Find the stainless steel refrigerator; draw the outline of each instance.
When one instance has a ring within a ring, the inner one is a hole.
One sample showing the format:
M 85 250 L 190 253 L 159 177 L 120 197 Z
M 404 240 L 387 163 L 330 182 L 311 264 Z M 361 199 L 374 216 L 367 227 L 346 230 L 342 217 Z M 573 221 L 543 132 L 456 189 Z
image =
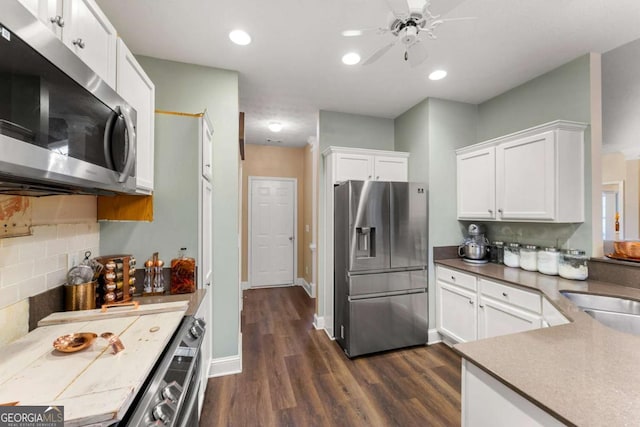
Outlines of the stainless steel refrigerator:
M 334 329 L 337 341 L 349 357 L 415 345 L 426 344 L 428 331 L 427 240 L 427 196 L 426 185 L 418 183 L 367 181 L 347 181 L 335 187 L 334 198 Z

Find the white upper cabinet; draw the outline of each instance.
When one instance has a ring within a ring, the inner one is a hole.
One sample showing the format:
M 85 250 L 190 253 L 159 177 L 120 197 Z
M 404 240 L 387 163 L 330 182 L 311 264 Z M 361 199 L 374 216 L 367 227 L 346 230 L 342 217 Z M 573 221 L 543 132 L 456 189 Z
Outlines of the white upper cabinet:
M 408 180 L 408 153 L 376 150 L 334 147 L 330 147 L 324 154 L 326 161 L 331 162 L 332 179 L 332 183 L 337 183 L 349 180 L 371 180 L 405 182 Z
M 488 147 L 465 153 L 457 156 L 457 188 L 458 218 L 487 219 L 495 219 L 495 147 Z
M 585 124 L 565 121 L 555 121 L 496 139 L 457 150 L 457 187 L 458 219 L 540 222 L 575 223 L 584 222 L 584 135 Z
M 93 0 L 18 0 L 36 16 L 81 59 L 110 86 L 116 88 L 116 46 L 117 34 L 115 28 Z
M 117 40 L 117 69 L 116 90 L 137 112 L 137 145 L 136 180 L 138 193 L 147 194 L 152 192 L 154 187 L 154 159 L 155 87 L 153 83 L 146 74 L 133 55 L 121 39 Z
M 115 28 L 93 0 L 63 0 L 63 17 L 65 22 L 62 33 L 62 41 L 105 81 L 111 86 L 115 88 L 116 78 L 116 54 L 117 34 Z

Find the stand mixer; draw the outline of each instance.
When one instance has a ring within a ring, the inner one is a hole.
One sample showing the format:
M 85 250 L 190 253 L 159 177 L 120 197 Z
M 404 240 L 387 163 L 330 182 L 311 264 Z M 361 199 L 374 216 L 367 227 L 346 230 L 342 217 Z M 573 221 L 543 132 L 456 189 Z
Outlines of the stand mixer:
M 458 255 L 463 258 L 463 261 L 474 264 L 484 264 L 488 262 L 489 242 L 485 235 L 485 230 L 484 225 L 470 224 L 467 231 L 468 235 L 465 239 L 463 244 L 458 247 Z

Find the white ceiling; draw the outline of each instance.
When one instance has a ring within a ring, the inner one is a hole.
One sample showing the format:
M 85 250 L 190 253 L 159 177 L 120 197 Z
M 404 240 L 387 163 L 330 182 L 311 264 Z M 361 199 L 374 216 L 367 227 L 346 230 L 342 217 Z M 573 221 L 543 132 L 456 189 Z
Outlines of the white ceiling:
M 386 26 L 390 15 L 386 0 L 97 0 L 133 53 L 239 71 L 240 109 L 245 112 L 246 143 L 264 144 L 268 138 L 281 141 L 281 145 L 304 145 L 310 136 L 316 135 L 318 110 L 326 110 L 394 118 L 428 96 L 473 103 L 480 103 L 588 52 L 605 52 L 640 37 L 640 0 L 466 0 L 445 15 L 449 17 L 478 17 L 474 20 L 444 23 L 437 31 L 438 39 L 426 41 L 430 57 L 420 66 L 412 69 L 403 59 L 403 50 L 399 44 L 378 61 L 368 66 L 346 66 L 341 63 L 342 54 L 356 50 L 364 58 L 387 42 L 389 35 L 369 34 L 347 39 L 340 34 L 344 29 Z M 242 28 L 251 34 L 253 41 L 249 46 L 236 46 L 228 40 L 229 30 Z M 445 68 L 450 75 L 440 82 L 429 81 L 426 75 L 435 68 Z M 433 0 L 433 13 L 457 3 L 461 0 Z M 284 124 L 284 130 L 277 134 L 268 131 L 265 126 L 274 119 Z M 415 5 L 422 0 L 409 0 Z

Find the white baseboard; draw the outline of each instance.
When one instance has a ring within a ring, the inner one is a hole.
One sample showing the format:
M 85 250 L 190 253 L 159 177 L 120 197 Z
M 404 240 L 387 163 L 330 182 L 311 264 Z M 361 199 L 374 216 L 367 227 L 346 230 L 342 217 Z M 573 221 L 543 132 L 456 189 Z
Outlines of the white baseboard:
M 233 356 L 224 357 L 212 359 L 209 370 L 209 377 L 216 377 L 228 375 L 237 374 L 242 372 L 242 367 L 241 358 L 238 354 Z
M 296 280 L 296 285 L 301 286 L 311 298 L 315 298 L 315 294 L 316 290 L 315 288 L 315 284 L 310 284 L 305 280 L 306 279 L 301 277 Z
M 440 334 L 438 333 L 437 329 L 433 328 L 435 329 L 429 329 L 428 332 L 428 342 L 427 342 L 429 345 L 434 344 L 441 342 L 442 342 L 442 338 Z
M 245 282 L 241 282 L 241 289 L 244 290 L 250 289 L 250 286 L 248 281 L 243 281 Z
M 316 330 L 324 329 L 325 324 L 323 316 L 318 316 L 317 313 L 314 313 L 313 325 Z

